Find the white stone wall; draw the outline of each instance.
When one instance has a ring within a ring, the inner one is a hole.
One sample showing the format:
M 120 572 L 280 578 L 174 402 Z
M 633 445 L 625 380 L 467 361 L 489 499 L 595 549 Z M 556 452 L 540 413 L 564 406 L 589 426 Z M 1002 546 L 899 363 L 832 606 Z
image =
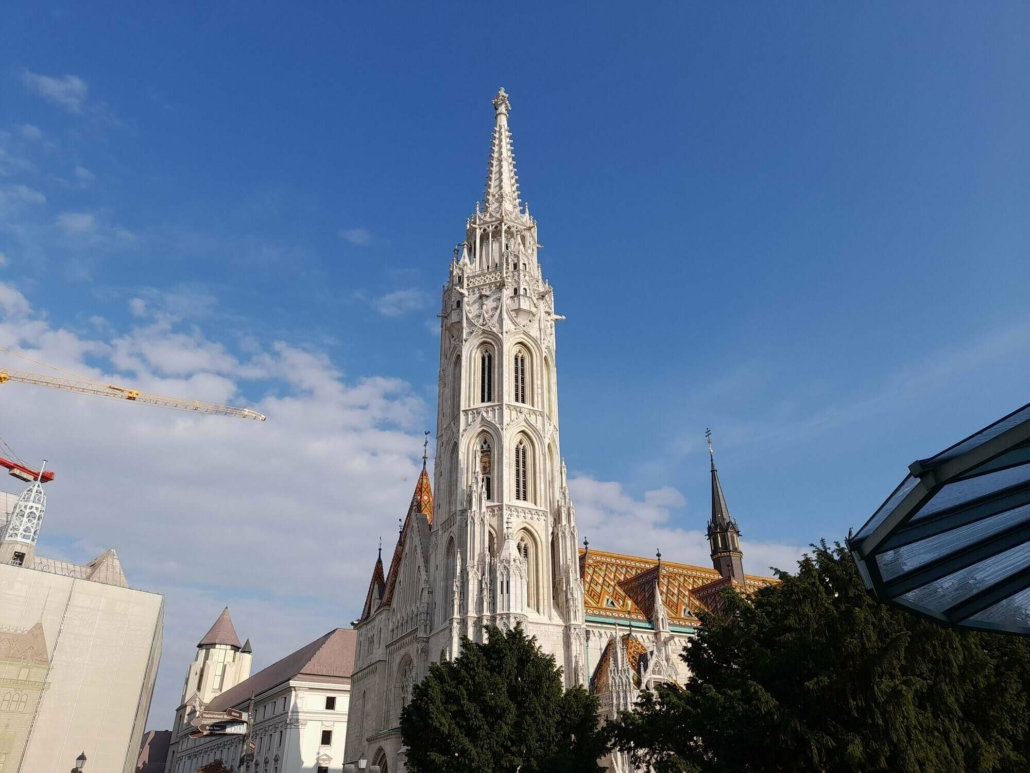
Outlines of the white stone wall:
M 197 768 L 217 760 L 244 773 L 314 773 L 321 765 L 337 772 L 341 770 L 350 710 L 350 684 L 343 678 L 326 681 L 292 680 L 255 697 L 252 736 L 256 746 L 254 762 L 237 766 L 243 751 L 243 738 L 239 736 L 213 736 L 197 739 L 187 738 L 188 729 L 181 726 L 173 729 L 173 745 L 166 770 L 170 773 L 195 773 Z M 322 731 L 331 731 L 330 744 L 322 744 Z M 326 709 L 326 697 L 335 697 L 335 709 Z M 249 701 L 243 701 L 235 707 L 247 711 Z

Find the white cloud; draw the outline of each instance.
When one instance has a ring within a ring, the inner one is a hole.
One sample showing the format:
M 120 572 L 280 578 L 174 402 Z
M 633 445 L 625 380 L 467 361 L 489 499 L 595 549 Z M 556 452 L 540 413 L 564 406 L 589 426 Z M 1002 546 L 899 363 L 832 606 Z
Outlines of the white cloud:
M 93 232 L 96 226 L 96 219 L 94 215 L 90 213 L 80 212 L 67 212 L 60 214 L 57 218 L 56 225 L 68 235 L 88 234 Z
M 147 314 L 147 306 L 145 301 L 140 298 L 132 298 L 129 303 L 130 312 L 133 316 L 142 317 Z
M 2 252 L 0 252 L 0 267 L 6 267 L 9 262 L 7 256 Z
M 44 134 L 40 128 L 31 124 L 24 124 L 19 127 L 19 132 L 24 139 L 31 141 L 37 141 L 43 138 Z
M 0 187 L 0 219 L 14 218 L 30 207 L 46 204 L 46 196 L 41 192 L 21 184 Z
M 88 86 L 85 81 L 75 75 L 66 75 L 62 77 L 54 77 L 33 73 L 24 69 L 21 75 L 22 84 L 31 92 L 54 104 L 74 113 L 81 113 L 88 96 Z
M 413 288 L 394 291 L 373 300 L 373 306 L 381 316 L 393 318 L 424 308 L 428 301 L 426 294 L 421 290 Z
M 360 228 L 355 228 L 351 229 L 340 229 L 339 236 L 350 243 L 359 246 L 368 246 L 371 242 L 372 238 L 371 234 L 368 230 Z
M 95 180 L 95 176 L 91 171 L 80 165 L 75 168 L 75 175 L 79 182 L 85 184 L 89 183 Z
M 252 406 L 269 417 L 265 423 L 155 409 L 11 383 L 6 398 L 17 401 L 18 411 L 5 413 L 4 437 L 24 458 L 49 458 L 58 478 L 48 486 L 49 505 L 39 553 L 63 553 L 85 562 L 108 547 L 117 548 L 132 586 L 165 593 L 167 610 L 165 646 L 150 726 L 167 727 L 178 700 L 184 670 L 202 636 L 224 604 L 230 604 L 241 636 L 252 636 L 258 668 L 334 627 L 345 626 L 358 614 L 380 534 L 387 539 L 407 506 L 421 466 L 421 431 L 429 413 L 423 401 L 404 381 L 384 378 L 349 380 L 323 355 L 280 342 L 270 346 L 250 341 L 244 358 L 192 327 L 183 329 L 153 314 L 147 294 L 138 296 L 144 316 L 132 327 L 114 332 L 107 323 L 92 325 L 88 333 L 56 327 L 16 289 L 0 281 L 0 345 L 100 381 L 166 394 L 238 404 L 249 402 L 240 393 L 254 390 Z M 0 354 L 0 364 L 18 362 Z
M 637 499 L 626 493 L 619 482 L 599 481 L 587 475 L 575 475 L 569 478 L 570 491 L 576 508 L 577 524 L 580 534 L 589 538 L 592 548 L 652 557 L 659 548 L 669 561 L 711 567 L 710 550 L 704 528 L 708 515 L 699 513 L 690 518 L 697 528 L 684 528 L 673 521 L 672 512 L 686 507 L 686 500 L 678 490 L 668 486 L 645 492 L 642 499 Z M 750 574 L 769 575 L 771 567 L 792 571 L 804 550 L 798 546 L 741 540 L 745 569 Z

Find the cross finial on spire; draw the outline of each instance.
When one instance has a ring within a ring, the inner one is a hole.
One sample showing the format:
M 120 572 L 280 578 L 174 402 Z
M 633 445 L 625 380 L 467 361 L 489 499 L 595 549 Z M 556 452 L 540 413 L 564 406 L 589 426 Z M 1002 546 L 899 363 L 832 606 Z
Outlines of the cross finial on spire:
M 422 458 L 423 460 L 423 470 L 425 470 L 427 461 L 428 446 L 430 431 L 429 430 L 423 432 L 425 437 L 424 442 L 424 450 Z
M 712 434 L 710 428 L 706 428 L 705 434 L 707 442 L 711 460 L 711 467 L 713 471 L 715 469 L 714 460 L 714 451 L 711 438 Z
M 511 135 L 507 123 L 507 118 L 510 105 L 508 94 L 501 87 L 492 103 L 495 109 L 495 124 L 483 203 L 486 215 L 493 216 L 513 215 L 520 212 L 521 208 Z M 481 213 L 477 206 L 477 214 Z
M 659 550 L 657 550 L 656 555 L 658 561 L 658 565 L 660 568 L 661 564 L 661 559 L 662 555 L 659 548 Z
M 589 543 L 588 539 L 584 536 L 584 540 L 583 541 L 585 552 L 588 553 L 589 551 Z

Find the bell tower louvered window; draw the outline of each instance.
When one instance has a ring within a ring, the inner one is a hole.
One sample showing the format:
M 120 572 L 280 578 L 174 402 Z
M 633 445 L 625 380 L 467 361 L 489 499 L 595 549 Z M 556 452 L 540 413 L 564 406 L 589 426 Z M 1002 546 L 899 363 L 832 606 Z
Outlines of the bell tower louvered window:
M 524 351 L 520 350 L 515 353 L 513 366 L 514 378 L 514 402 L 526 403 L 526 382 L 527 378 L 526 367 L 526 357 Z
M 515 449 L 515 499 L 521 501 L 528 501 L 528 457 L 526 443 L 520 440 Z
M 480 402 L 487 403 L 493 401 L 493 386 L 492 382 L 493 376 L 493 351 L 489 348 L 485 348 L 481 351 L 480 358 Z

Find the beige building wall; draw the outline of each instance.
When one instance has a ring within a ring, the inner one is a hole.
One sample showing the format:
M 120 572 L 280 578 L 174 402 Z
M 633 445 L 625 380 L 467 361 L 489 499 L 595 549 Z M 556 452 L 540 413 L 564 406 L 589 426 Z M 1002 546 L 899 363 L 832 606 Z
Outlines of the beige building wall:
M 129 771 L 133 769 L 145 725 L 160 655 L 164 601 L 160 595 L 19 567 L 0 565 L 0 756 L 4 756 L 3 773 L 65 772 L 73 768 L 76 757 L 85 751 L 90 771 Z M 12 700 L 3 700 L 10 691 Z

